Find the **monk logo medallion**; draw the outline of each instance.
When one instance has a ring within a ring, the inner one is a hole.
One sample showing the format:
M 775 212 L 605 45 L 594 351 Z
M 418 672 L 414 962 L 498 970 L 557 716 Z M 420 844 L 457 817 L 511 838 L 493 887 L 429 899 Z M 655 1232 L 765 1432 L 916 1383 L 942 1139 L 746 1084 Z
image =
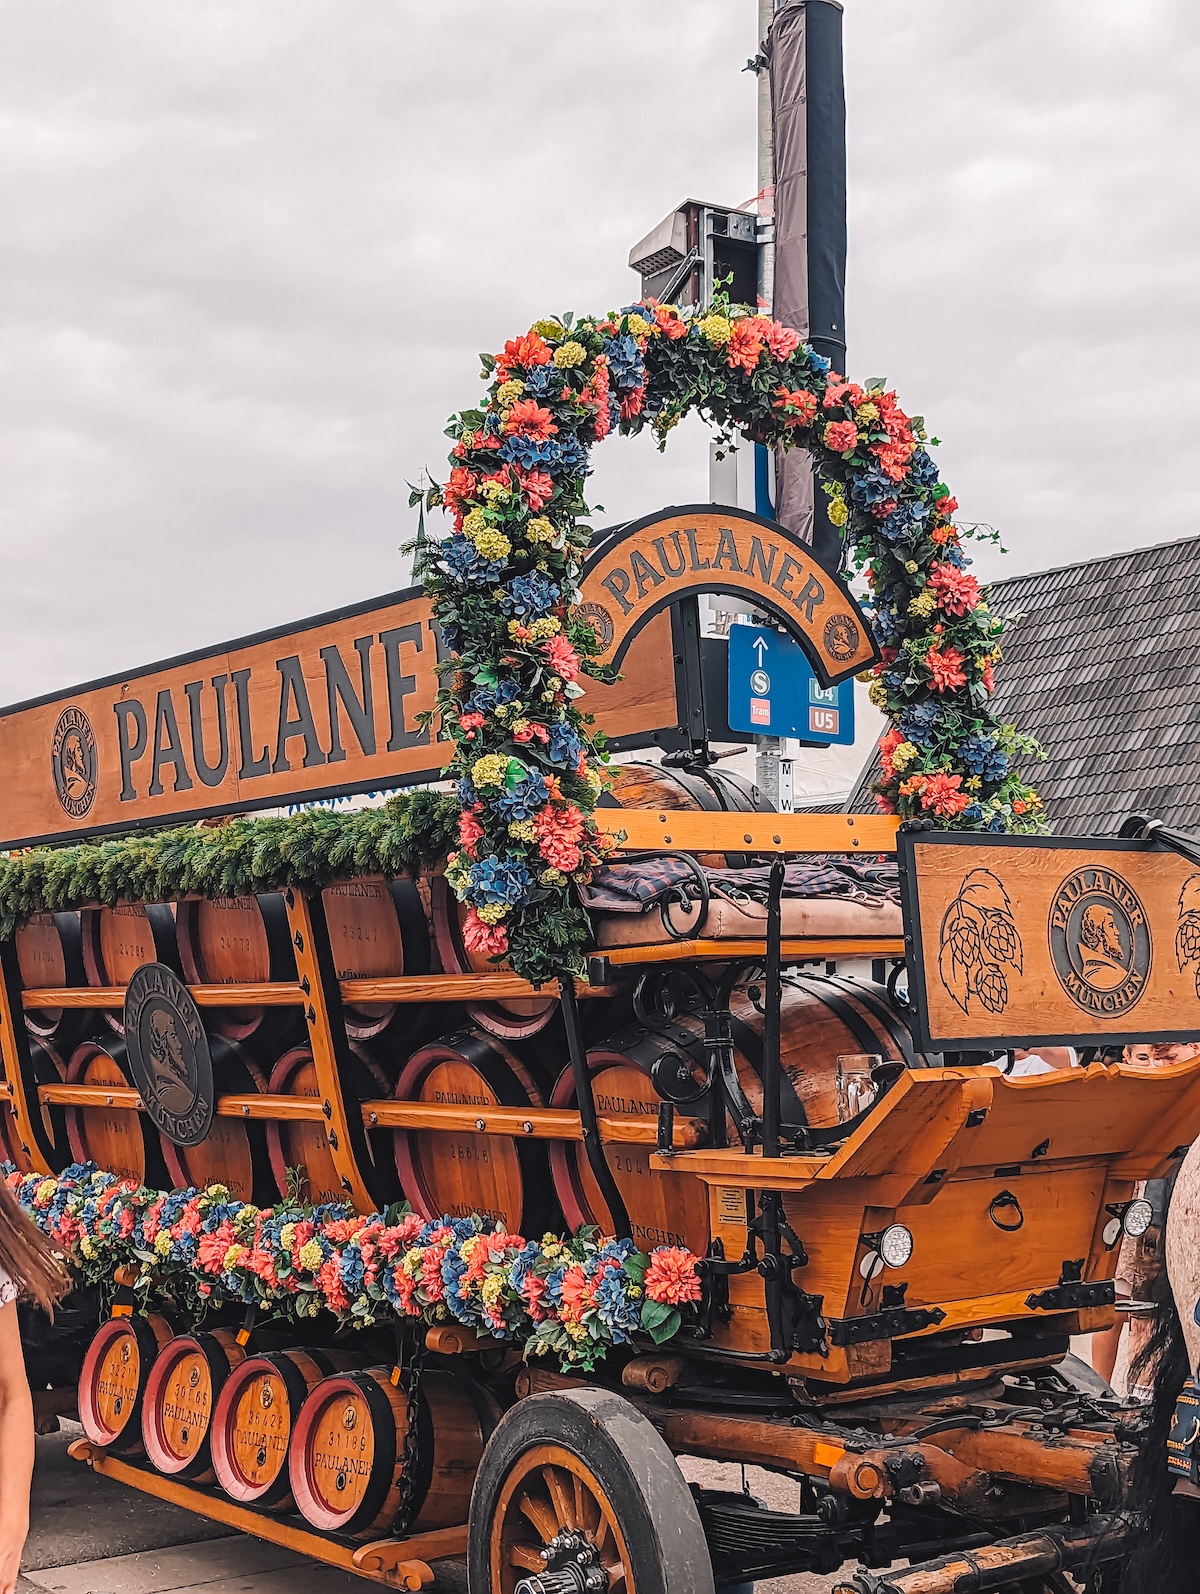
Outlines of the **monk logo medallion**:
M 82 818 L 89 812 L 95 798 L 97 786 L 97 756 L 95 736 L 88 716 L 79 708 L 72 705 L 63 710 L 56 724 L 52 740 L 51 763 L 56 794 L 61 808 L 72 818 Z
M 601 653 L 607 652 L 611 646 L 615 635 L 615 628 L 611 613 L 602 605 L 593 601 L 581 603 L 576 610 L 578 618 L 590 624 L 596 636 Z
M 1134 1006 L 1143 994 L 1151 967 L 1151 941 L 1146 913 L 1136 892 L 1121 876 L 1107 868 L 1087 867 L 1075 871 L 1060 884 L 1051 904 L 1048 926 L 1050 953 L 1057 978 L 1072 1001 L 1089 1013 L 1100 1015 L 1122 1014 Z
M 854 619 L 848 614 L 841 613 L 831 617 L 824 626 L 823 635 L 824 646 L 830 657 L 839 662 L 843 663 L 853 658 L 859 650 L 861 638 L 858 627 Z
M 130 1069 L 149 1116 L 162 1133 L 179 1146 L 200 1144 L 211 1128 L 215 1104 L 213 1070 L 208 1041 L 198 1009 L 184 983 L 164 964 L 150 963 L 139 967 L 128 984 L 124 1008 L 124 1025 Z

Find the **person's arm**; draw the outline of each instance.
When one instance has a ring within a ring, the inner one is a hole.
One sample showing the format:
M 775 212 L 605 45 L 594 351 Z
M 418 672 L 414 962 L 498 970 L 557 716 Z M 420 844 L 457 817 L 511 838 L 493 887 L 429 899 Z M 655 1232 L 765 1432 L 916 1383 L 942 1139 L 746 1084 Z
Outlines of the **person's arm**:
M 25 1370 L 16 1305 L 12 1301 L 0 1308 L 0 1594 L 13 1594 L 29 1524 L 30 1489 L 34 1459 L 34 1432 L 32 1399 Z

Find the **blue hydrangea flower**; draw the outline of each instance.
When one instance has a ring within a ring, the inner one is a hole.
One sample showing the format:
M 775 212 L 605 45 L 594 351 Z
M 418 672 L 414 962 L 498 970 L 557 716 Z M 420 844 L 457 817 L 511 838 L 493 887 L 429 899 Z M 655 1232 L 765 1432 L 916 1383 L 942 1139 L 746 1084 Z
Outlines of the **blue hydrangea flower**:
M 340 1262 L 339 1271 L 341 1280 L 348 1293 L 354 1295 L 360 1292 L 363 1286 L 365 1273 L 365 1265 L 360 1251 L 355 1244 L 343 1250 Z
M 524 899 L 532 884 L 532 878 L 524 862 L 519 859 L 503 859 L 490 855 L 471 865 L 469 892 L 470 900 L 477 907 L 493 904 L 511 906 Z
M 557 395 L 562 389 L 564 373 L 551 363 L 529 369 L 525 376 L 525 383 L 527 392 L 542 399 L 549 395 Z
M 917 488 L 928 489 L 936 485 L 939 478 L 939 469 L 925 449 L 918 447 L 912 455 L 909 464 L 909 479 Z
M 505 678 L 493 685 L 484 683 L 476 686 L 464 706 L 465 712 L 490 713 L 496 706 L 514 701 L 520 693 L 518 683 L 510 678 Z
M 555 476 L 583 474 L 588 464 L 588 450 L 573 436 L 535 440 L 525 437 L 508 437 L 498 451 L 500 459 L 528 470 L 544 470 Z
M 862 473 L 855 473 L 849 481 L 849 494 L 854 507 L 864 511 L 898 498 L 899 492 L 897 484 L 877 467 L 873 467 Z
M 957 751 L 959 760 L 971 775 L 980 776 L 989 781 L 1001 780 L 1008 769 L 1008 758 L 1006 753 L 998 747 L 993 736 L 974 735 L 961 743 Z
M 909 708 L 901 715 L 899 726 L 906 740 L 921 746 L 927 746 L 932 742 L 934 730 L 938 723 L 941 713 L 940 706 L 930 698 Z
M 895 542 L 907 537 L 913 537 L 921 533 L 929 516 L 929 506 L 921 501 L 905 500 L 899 503 L 894 511 L 878 523 L 879 532 L 888 541 Z
M 962 819 L 970 823 L 979 823 L 983 818 L 983 810 L 980 804 L 976 802 L 972 802 L 962 813 Z
M 443 569 L 451 578 L 465 585 L 475 587 L 489 587 L 497 582 L 503 570 L 502 561 L 486 560 L 468 538 L 456 535 L 441 545 L 439 562 Z
M 604 351 L 608 358 L 610 380 L 615 387 L 624 391 L 635 389 L 645 381 L 645 369 L 641 353 L 634 338 L 627 333 L 604 339 Z
M 612 1332 L 615 1345 L 627 1343 L 628 1333 L 640 1327 L 640 1306 L 627 1298 L 625 1275 L 619 1270 L 607 1268 L 595 1291 L 596 1315 Z
M 578 737 L 572 726 L 563 719 L 551 723 L 548 728 L 549 737 L 546 756 L 555 764 L 572 767 L 576 764 L 582 747 Z
M 457 782 L 456 791 L 456 796 L 459 807 L 465 810 L 472 808 L 478 800 L 477 791 L 472 781 L 468 777 L 463 777 Z
M 505 614 L 536 619 L 548 615 L 560 598 L 559 586 L 542 572 L 534 571 L 526 575 L 515 576 L 504 588 L 500 604 Z
M 493 804 L 508 822 L 532 819 L 541 809 L 549 799 L 549 789 L 539 771 L 532 770 L 509 791 L 502 791 Z

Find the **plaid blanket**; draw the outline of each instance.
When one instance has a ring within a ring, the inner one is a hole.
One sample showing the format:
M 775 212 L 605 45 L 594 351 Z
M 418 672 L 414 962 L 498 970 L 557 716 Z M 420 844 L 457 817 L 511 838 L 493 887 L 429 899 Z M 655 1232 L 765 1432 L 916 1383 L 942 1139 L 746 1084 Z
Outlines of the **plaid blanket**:
M 643 913 L 670 894 L 678 901 L 681 888 L 691 900 L 699 897 L 699 888 L 693 870 L 679 857 L 662 856 L 640 861 L 609 865 L 597 871 L 590 885 L 580 889 L 581 902 L 590 912 Z M 874 861 L 852 859 L 836 862 L 826 860 L 789 862 L 785 867 L 784 898 L 842 897 L 873 905 L 900 901 L 897 866 L 894 860 Z M 737 869 L 711 868 L 704 870 L 711 892 L 741 902 L 766 904 L 769 890 L 770 864 Z

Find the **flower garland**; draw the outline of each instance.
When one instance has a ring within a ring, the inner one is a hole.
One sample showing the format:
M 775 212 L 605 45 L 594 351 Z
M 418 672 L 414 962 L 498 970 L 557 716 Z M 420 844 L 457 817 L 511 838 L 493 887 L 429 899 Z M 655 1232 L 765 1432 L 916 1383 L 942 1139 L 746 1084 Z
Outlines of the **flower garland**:
M 627 1240 L 604 1239 L 587 1230 L 567 1241 L 549 1234 L 534 1242 L 487 1225 L 479 1216 L 425 1221 L 410 1212 L 362 1215 L 341 1204 L 262 1208 L 240 1201 L 221 1185 L 163 1193 L 101 1171 L 93 1164 L 78 1164 L 53 1177 L 6 1170 L 7 1184 L 34 1221 L 62 1249 L 85 1282 L 111 1288 L 115 1268 L 130 1268 L 143 1304 L 165 1295 L 199 1316 L 213 1303 L 234 1302 L 266 1308 L 289 1320 L 311 1318 L 328 1309 L 343 1326 L 366 1327 L 397 1315 L 435 1324 L 455 1321 L 486 1337 L 522 1345 L 525 1355 L 558 1354 L 561 1366 L 592 1370 L 612 1346 L 625 1344 L 638 1332 L 662 1344 L 680 1329 L 683 1309 L 701 1298 L 696 1256 L 680 1248 L 660 1247 L 647 1256 Z
M 480 406 L 451 418 L 447 431 L 454 438 L 449 479 L 424 495 L 452 516 L 453 533 L 422 554 L 421 572 L 452 657 L 446 664 L 436 709 L 454 746 L 449 770 L 457 779 L 460 831 L 446 876 L 468 909 L 464 931 L 468 944 L 537 981 L 580 966 L 588 924 L 570 889 L 589 880 L 604 852 L 590 815 L 603 785 L 604 739 L 578 707 L 582 676 L 605 679 L 594 630 L 577 611 L 581 565 L 591 537 L 583 491 L 591 447 L 615 429 L 630 434 L 650 425 L 661 443 L 689 410 L 700 410 L 729 438 L 736 428 L 770 447 L 806 447 L 818 463 L 831 521 L 840 528 L 874 595 L 874 629 L 883 660 L 872 673 L 871 698 L 893 722 L 881 745 L 883 777 L 877 789 L 884 810 L 972 831 L 1040 829 L 1039 800 L 1012 767 L 1016 754 L 1036 754 L 1036 745 L 999 721 L 991 702 L 1004 625 L 967 569 L 955 501 L 939 478 L 922 421 L 908 418 L 884 382 L 850 383 L 782 323 L 719 303 L 706 313 L 649 301 L 601 317 L 543 319 L 481 362 L 488 390 Z

